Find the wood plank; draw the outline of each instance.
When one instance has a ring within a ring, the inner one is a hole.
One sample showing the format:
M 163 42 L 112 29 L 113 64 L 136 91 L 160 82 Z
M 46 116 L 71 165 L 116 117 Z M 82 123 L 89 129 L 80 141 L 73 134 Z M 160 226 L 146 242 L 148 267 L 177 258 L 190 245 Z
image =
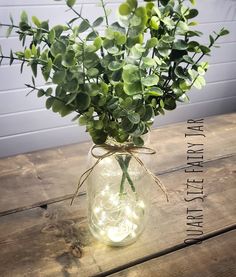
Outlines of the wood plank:
M 132 267 L 121 272 L 109 275 L 115 277 L 134 277 L 138 276 L 147 277 L 187 277 L 197 277 L 201 276 L 208 277 L 229 277 L 236 276 L 236 251 L 235 253 L 236 245 L 236 231 L 232 231 L 204 241 L 201 245 L 193 245 L 165 256 L 160 257 Z
M 14 211 L 17 209 L 25 209 L 31 206 L 40 205 L 40 202 L 51 201 L 51 199 L 70 195 L 75 189 L 78 178 L 85 169 L 87 152 L 92 145 L 89 143 L 83 143 L 59 148 L 6 158 L 7 159 L 0 159 L 0 166 L 1 170 L 0 177 L 0 195 L 4 195 L 3 199 L 0 203 L 0 213 L 3 214 Z M 150 147 L 157 150 L 157 153 L 149 166 L 151 170 L 159 174 L 168 171 L 175 170 L 173 169 L 186 166 L 186 143 L 184 136 L 187 129 L 186 123 L 179 123 L 170 125 L 154 130 L 150 137 Z M 210 117 L 205 119 L 205 131 L 206 137 L 198 141 L 205 143 L 206 151 L 206 155 L 205 159 L 209 160 L 236 153 L 235 137 L 236 127 L 236 114 L 229 114 L 222 116 Z
M 0 258 L 0 275 L 5 276 L 71 276 L 91 276 L 126 264 L 175 246 L 183 242 L 186 237 L 186 207 L 193 208 L 202 207 L 204 216 L 204 233 L 208 234 L 217 230 L 226 228 L 236 223 L 236 217 L 235 213 L 236 205 L 235 197 L 236 193 L 235 179 L 236 169 L 236 156 L 208 162 L 204 165 L 204 176 L 206 180 L 204 192 L 206 196 L 204 203 L 188 203 L 184 201 L 185 191 L 186 173 L 182 170 L 162 175 L 161 179 L 169 191 L 170 202 L 166 204 L 164 196 L 160 193 L 155 185 L 150 182 L 152 189 L 152 214 L 152 218 L 147 226 L 145 231 L 140 237 L 136 243 L 125 248 L 114 248 L 105 246 L 92 238 L 88 230 L 86 218 L 86 198 L 82 195 L 71 208 L 68 202 L 57 203 L 49 206 L 48 211 L 38 208 L 5 216 L 0 218 L 0 243 L 1 247 Z

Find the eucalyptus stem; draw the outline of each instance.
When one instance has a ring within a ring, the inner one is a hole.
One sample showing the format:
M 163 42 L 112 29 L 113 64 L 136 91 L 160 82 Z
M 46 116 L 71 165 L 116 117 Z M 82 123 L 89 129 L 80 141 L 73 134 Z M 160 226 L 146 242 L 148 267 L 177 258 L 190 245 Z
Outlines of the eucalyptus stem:
M 105 3 L 104 0 L 101 0 L 101 2 L 104 12 L 106 23 L 107 27 L 109 24 L 107 12 L 105 7 Z
M 23 58 L 9 57 L 11 56 L 0 55 L 0 59 L 7 59 L 12 60 L 10 59 L 22 61 L 25 62 L 30 62 L 30 60 Z
M 81 15 L 82 14 L 78 12 L 71 6 L 70 5 L 70 9 L 80 18 L 84 21 L 88 21 L 87 22 L 89 26 L 96 35 L 100 35 L 99 34 L 96 29 L 92 26 L 88 20 Z M 101 56 L 104 57 L 104 50 L 102 45 L 101 48 Z
M 0 27 L 10 27 L 20 29 L 20 27 L 16 25 L 12 24 L 6 24 L 0 23 Z
M 123 172 L 120 188 L 120 192 L 121 190 L 123 194 L 124 188 L 124 183 L 126 178 L 127 180 L 130 185 L 133 192 L 136 192 L 136 190 L 132 180 L 128 172 L 128 169 L 131 158 L 131 156 L 127 155 L 125 159 L 123 160 L 122 156 L 117 155 L 116 158 Z

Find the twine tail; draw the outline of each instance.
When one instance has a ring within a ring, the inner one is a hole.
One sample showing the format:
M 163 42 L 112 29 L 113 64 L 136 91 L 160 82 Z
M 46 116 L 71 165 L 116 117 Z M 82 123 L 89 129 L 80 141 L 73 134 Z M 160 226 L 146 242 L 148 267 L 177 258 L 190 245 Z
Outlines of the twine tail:
M 144 164 L 140 158 L 135 155 L 131 152 L 130 153 L 134 158 L 145 170 L 153 179 L 154 181 L 159 187 L 165 195 L 167 202 L 169 202 L 168 192 L 167 191 L 165 187 L 162 183 L 160 179 L 149 170 Z
M 82 186 L 84 183 L 88 178 L 94 169 L 98 164 L 101 160 L 101 158 L 97 160 L 95 164 L 84 172 L 79 179 L 78 183 L 77 188 L 72 198 L 70 205 L 72 205 L 75 199 L 78 195 L 79 190 Z

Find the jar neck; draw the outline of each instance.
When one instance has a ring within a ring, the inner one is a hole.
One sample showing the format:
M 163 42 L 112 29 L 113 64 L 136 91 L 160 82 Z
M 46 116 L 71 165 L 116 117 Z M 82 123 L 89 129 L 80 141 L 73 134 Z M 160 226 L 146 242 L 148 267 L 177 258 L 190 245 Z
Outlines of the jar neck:
M 112 146 L 118 146 L 122 147 L 123 146 L 134 146 L 133 142 L 131 141 L 121 142 L 123 143 L 118 142 L 113 138 L 112 137 L 108 137 L 105 143 L 106 144 Z
M 112 137 L 108 137 L 105 143 L 105 144 L 113 146 L 118 146 L 122 147 L 123 146 L 135 146 L 134 143 L 130 140 L 126 141 L 122 143 L 118 142 L 113 138 Z M 149 132 L 145 134 L 140 137 L 143 139 L 144 142 L 144 146 L 147 142 L 148 144 L 150 134 L 149 133 Z

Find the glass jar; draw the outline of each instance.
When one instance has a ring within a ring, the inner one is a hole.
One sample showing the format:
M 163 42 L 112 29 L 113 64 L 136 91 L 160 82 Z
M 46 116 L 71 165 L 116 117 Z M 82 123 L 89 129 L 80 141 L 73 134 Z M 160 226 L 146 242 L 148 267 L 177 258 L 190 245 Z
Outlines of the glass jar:
M 143 231 L 149 214 L 150 194 L 150 177 L 141 164 L 129 153 L 116 150 L 112 152 L 109 156 L 101 159 L 94 168 L 87 180 L 88 214 L 89 227 L 94 237 L 108 245 L 117 246 L 124 246 L 133 243 Z M 100 146 L 96 150 L 96 159 L 90 152 L 88 161 L 90 169 L 97 161 L 99 156 L 106 154 L 108 150 Z M 151 155 L 132 153 L 139 157 L 146 166 Z M 106 144 L 110 145 L 114 145 L 114 141 L 109 140 Z M 124 146 L 120 144 L 119 146 Z

